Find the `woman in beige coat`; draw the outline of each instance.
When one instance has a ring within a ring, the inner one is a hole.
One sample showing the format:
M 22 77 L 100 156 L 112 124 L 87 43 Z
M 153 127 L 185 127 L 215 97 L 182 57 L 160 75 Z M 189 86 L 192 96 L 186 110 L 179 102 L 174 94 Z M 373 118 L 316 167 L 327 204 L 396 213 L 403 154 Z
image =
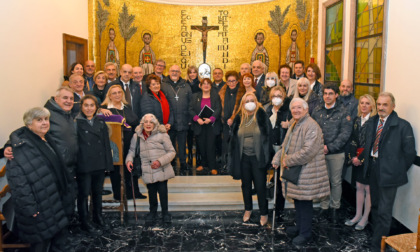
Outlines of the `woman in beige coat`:
M 126 165 L 130 173 L 133 168 L 133 161 L 135 154 L 137 139 L 140 141 L 140 153 L 142 174 L 142 178 L 148 189 L 150 209 L 150 213 L 146 217 L 146 222 L 155 222 L 157 218 L 157 211 L 158 205 L 157 194 L 159 193 L 160 203 L 161 201 L 162 218 L 165 223 L 171 223 L 171 216 L 168 212 L 168 196 L 167 181 L 175 176 L 171 162 L 176 154 L 168 134 L 167 135 L 165 125 L 160 125 L 156 117 L 152 114 L 145 114 L 141 120 L 139 125 L 136 129 L 136 133 L 132 138 L 129 152 L 126 158 Z
M 290 108 L 293 118 L 290 122 L 291 125 L 287 132 L 281 148 L 274 157 L 272 163 L 274 168 L 281 167 L 281 175 L 287 169 L 298 169 L 294 166 L 302 166 L 298 181 L 296 185 L 282 178 L 283 193 L 285 197 L 292 198 L 294 201 L 296 212 L 296 226 L 290 227 L 285 230 L 287 234 L 294 236 L 293 244 L 298 245 L 303 245 L 312 240 L 311 232 L 312 228 L 313 206 L 313 200 L 325 197 L 330 194 L 328 175 L 325 162 L 323 137 L 321 127 L 308 115 L 308 105 L 302 98 L 294 98 L 290 103 Z

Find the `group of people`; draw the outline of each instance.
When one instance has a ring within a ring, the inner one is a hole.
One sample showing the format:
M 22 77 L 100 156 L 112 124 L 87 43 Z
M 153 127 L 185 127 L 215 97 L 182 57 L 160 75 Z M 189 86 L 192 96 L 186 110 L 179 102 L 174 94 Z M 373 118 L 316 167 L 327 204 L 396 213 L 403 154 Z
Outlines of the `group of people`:
M 122 200 L 120 172 L 113 165 L 113 153 L 106 121 L 119 121 L 123 126 L 123 145 L 124 181 L 127 198 L 147 198 L 139 191 L 138 180 L 140 175 L 147 186 L 150 208 L 146 221 L 157 221 L 158 193 L 161 204 L 163 221 L 170 223 L 167 181 L 175 176 L 174 165 L 178 156 L 181 175 L 189 175 L 192 169 L 194 139 L 196 143 L 196 173 L 220 175 L 219 160 L 233 178 L 242 180 L 242 191 L 245 209 L 242 221 L 247 222 L 251 220 L 253 186 L 257 194 L 261 226 L 268 223 L 268 202 L 266 198 L 267 170 L 272 167 L 281 170 L 275 178 L 282 186 L 278 187 L 276 203 L 276 218 L 280 220 L 286 198 L 293 199 L 296 211 L 296 225 L 286 229 L 296 245 L 307 244 L 312 238 L 313 201 L 319 201 L 321 206 L 320 215 L 336 224 L 341 201 L 343 168 L 351 165 L 357 190 L 356 216 L 344 224 L 363 231 L 371 210 L 373 224 L 372 249 L 378 251 L 381 236 L 389 233 L 396 188 L 408 182 L 406 172 L 416 156 L 413 132 L 409 123 L 395 113 L 395 99 L 391 93 L 384 92 L 379 94 L 377 101 L 367 93 L 358 100 L 353 96 L 353 84 L 346 79 L 339 84 L 320 84 L 321 71 L 315 63 L 305 66 L 304 61 L 296 61 L 293 71 L 289 65 L 280 65 L 278 73 L 268 71 L 260 60 L 242 64 L 239 71 L 229 71 L 223 76 L 223 69 L 213 69 L 213 81 L 207 77 L 200 80 L 196 66 L 189 66 L 186 79 L 181 78 L 181 69 L 177 64 L 170 67 L 168 76 L 163 75 L 167 64 L 160 58 L 155 64 L 153 73 L 145 76 L 142 68 L 123 64 L 117 77 L 117 64 L 110 62 L 106 63 L 103 71 L 96 71 L 94 62 L 76 63 L 71 66 L 68 79 L 44 107 L 28 110 L 24 116 L 25 126 L 12 133 L 4 151 L 8 160 L 7 173 L 15 206 L 20 236 L 40 248 L 63 245 L 63 232 L 73 213 L 75 197 L 82 229 L 93 234 L 100 232 L 99 227 L 106 227 L 107 223 L 102 218 L 102 193 L 105 171 L 110 175 L 114 199 Z M 87 199 L 92 194 L 93 216 L 89 217 Z M 135 164 L 139 155 L 141 163 Z

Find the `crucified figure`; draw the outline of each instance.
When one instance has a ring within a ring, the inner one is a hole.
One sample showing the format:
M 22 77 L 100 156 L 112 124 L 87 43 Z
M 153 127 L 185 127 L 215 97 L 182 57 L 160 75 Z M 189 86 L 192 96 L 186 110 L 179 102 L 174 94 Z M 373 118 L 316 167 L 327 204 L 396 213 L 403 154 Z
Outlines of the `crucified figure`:
M 208 21 L 206 16 L 203 16 L 202 19 L 202 24 L 201 26 L 195 25 L 191 26 L 191 29 L 194 30 L 200 31 L 202 33 L 202 37 L 201 42 L 203 42 L 203 58 L 205 64 L 206 62 L 206 57 L 207 41 L 207 37 L 208 31 L 215 30 L 219 30 L 219 26 L 207 26 Z

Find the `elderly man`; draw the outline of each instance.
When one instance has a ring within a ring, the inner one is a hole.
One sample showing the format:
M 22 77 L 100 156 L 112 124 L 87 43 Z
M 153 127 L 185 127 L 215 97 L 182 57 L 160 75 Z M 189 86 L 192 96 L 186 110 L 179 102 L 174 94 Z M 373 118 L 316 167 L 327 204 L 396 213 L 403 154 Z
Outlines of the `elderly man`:
M 295 62 L 294 67 L 294 74 L 290 77 L 293 79 L 299 80 L 301 78 L 306 76 L 304 72 L 304 61 L 300 60 L 299 60 Z
M 240 70 L 240 76 L 242 76 L 246 73 L 251 73 L 251 65 L 248 63 L 243 63 L 242 65 L 241 63 Z
M 140 88 L 138 82 L 135 82 L 132 78 L 133 70 L 132 66 L 128 64 L 125 64 L 121 66 L 120 72 L 120 76 L 116 80 L 112 82 L 107 84 L 105 88 L 105 93 L 107 93 L 109 88 L 113 85 L 120 85 L 123 89 L 125 93 L 126 102 L 127 101 L 131 107 L 134 113 L 140 118 L 141 114 L 140 104 L 141 100 Z
M 113 62 L 107 62 L 104 66 L 105 72 L 107 73 L 108 79 L 108 83 L 109 83 L 116 80 L 117 76 L 117 64 Z
M 338 101 L 343 104 L 343 105 L 347 110 L 350 114 L 351 117 L 353 121 L 356 119 L 358 111 L 358 100 L 354 97 L 353 92 L 353 86 L 351 81 L 349 80 L 343 80 L 340 85 L 339 88 L 340 92 L 340 96 L 338 97 Z
M 139 87 L 140 94 L 141 96 L 144 94 L 142 93 L 147 91 L 147 87 L 146 86 L 145 81 L 143 81 L 144 73 L 144 71 L 142 67 L 138 66 L 134 67 L 133 68 L 133 77 L 132 75 L 133 81 L 134 81 L 138 83 Z
M 377 110 L 378 114 L 369 120 L 366 131 L 366 144 L 362 154 L 364 158 L 364 170 L 365 177 L 369 177 L 370 193 L 371 195 L 373 230 L 371 245 L 372 252 L 380 251 L 381 237 L 388 235 L 391 226 L 393 205 L 395 200 L 397 189 L 408 182 L 407 172 L 416 157 L 415 142 L 413 130 L 409 122 L 399 117 L 395 111 L 395 97 L 390 93 L 384 92 L 379 94 L 377 101 Z
M 337 222 L 337 211 L 340 207 L 340 203 L 342 191 L 342 171 L 345 158 L 344 147 L 350 136 L 352 131 L 352 121 L 350 116 L 342 104 L 337 102 L 338 92 L 338 87 L 334 84 L 326 84 L 323 89 L 323 97 L 324 103 L 319 106 L 313 111 L 312 116 L 322 129 L 324 141 L 324 152 L 329 178 L 331 185 L 331 192 L 330 196 L 321 201 L 321 215 L 326 215 L 327 210 L 331 208 L 332 210 L 331 216 L 333 224 Z
M 221 88 L 225 85 L 225 81 L 223 81 L 223 70 L 220 68 L 215 68 L 213 71 L 213 78 L 212 89 L 218 92 L 219 92 Z
M 169 135 L 173 145 L 176 149 L 176 145 L 178 142 L 178 155 L 181 167 L 180 173 L 184 174 L 188 173 L 188 167 L 186 163 L 186 141 L 187 133 L 191 119 L 188 112 L 189 110 L 189 105 L 192 96 L 192 92 L 190 87 L 185 80 L 180 77 L 181 71 L 180 67 L 177 65 L 173 65 L 169 71 L 169 78 L 165 78 L 162 83 L 162 90 L 165 94 L 174 113 L 174 124 L 170 126 Z
M 79 114 L 80 110 L 80 102 L 81 98 L 85 95 L 84 88 L 84 78 L 81 76 L 77 74 L 72 74 L 69 79 L 69 86 L 74 92 L 74 103 L 73 107 L 71 111 L 74 118 Z
M 88 60 L 85 62 L 84 69 L 84 77 L 88 84 L 88 90 L 93 90 L 94 80 L 93 78 L 95 73 L 95 68 L 96 68 L 95 64 L 92 60 Z
M 256 90 L 256 95 L 258 100 L 260 100 L 261 96 L 262 87 L 264 86 L 265 82 L 265 75 L 264 73 L 265 69 L 265 65 L 259 60 L 255 60 L 252 64 L 252 73 L 254 76 L 254 82 L 256 86 L 255 88 Z

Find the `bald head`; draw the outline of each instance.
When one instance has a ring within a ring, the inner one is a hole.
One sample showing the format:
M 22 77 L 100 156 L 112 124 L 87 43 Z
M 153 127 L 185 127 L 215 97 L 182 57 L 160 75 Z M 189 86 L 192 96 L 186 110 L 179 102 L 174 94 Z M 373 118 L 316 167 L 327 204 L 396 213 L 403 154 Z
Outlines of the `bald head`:
M 246 73 L 251 73 L 251 65 L 248 63 L 245 63 L 241 64 L 240 68 L 240 72 L 241 76 L 245 74 Z
M 257 60 L 255 60 L 252 64 L 252 72 L 255 77 L 258 77 L 262 75 L 264 71 L 264 66 L 262 62 L 263 61 Z
M 121 66 L 120 72 L 121 80 L 125 82 L 129 82 L 132 76 L 133 69 L 131 65 L 129 64 L 125 64 Z
M 349 80 L 343 80 L 340 85 L 339 88 L 341 97 L 342 96 L 348 96 L 352 94 L 353 92 L 353 86 L 351 81 Z
M 170 67 L 169 72 L 170 79 L 175 82 L 177 82 L 180 78 L 180 67 L 178 65 L 174 65 Z
M 95 71 L 95 63 L 91 60 L 87 60 L 85 63 L 84 67 L 85 75 L 89 77 L 92 77 L 94 75 Z

